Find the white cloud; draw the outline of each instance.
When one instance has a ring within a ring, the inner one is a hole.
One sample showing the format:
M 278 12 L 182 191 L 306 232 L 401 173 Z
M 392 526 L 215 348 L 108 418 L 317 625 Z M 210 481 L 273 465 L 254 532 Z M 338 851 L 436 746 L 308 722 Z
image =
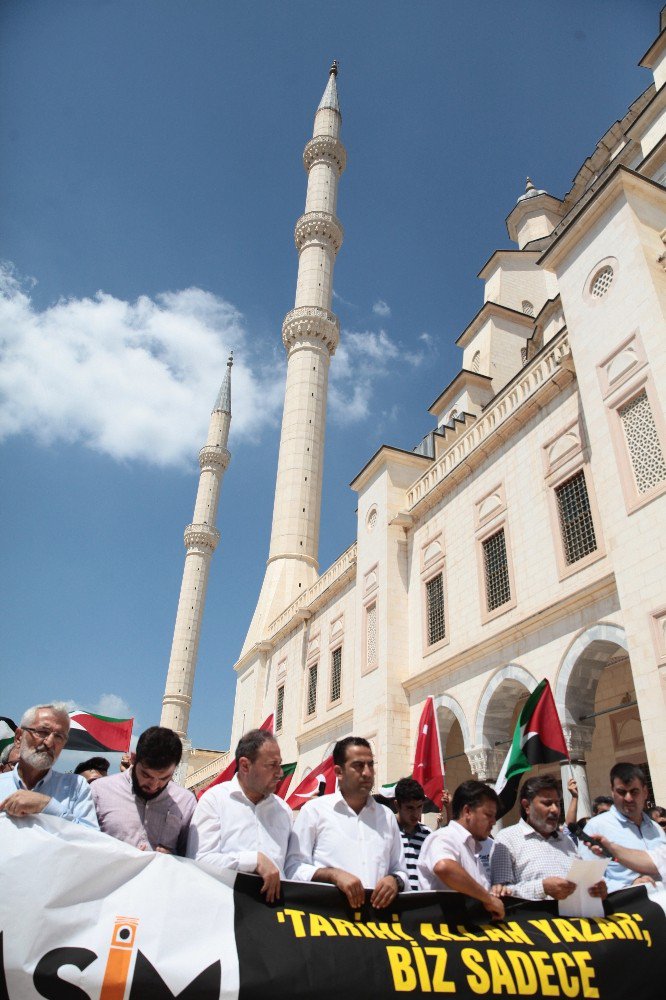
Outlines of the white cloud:
M 101 695 L 96 705 L 89 710 L 94 714 L 102 715 L 113 718 L 124 719 L 131 718 L 134 714 L 128 704 L 121 696 L 110 693 Z
M 374 304 L 372 308 L 373 313 L 381 317 L 389 317 L 391 314 L 391 310 L 389 305 L 382 299 L 378 299 Z
M 0 267 L 0 440 L 16 433 L 27 433 L 46 445 L 56 441 L 77 442 L 119 460 L 138 459 L 162 466 L 190 463 L 201 445 L 231 347 L 237 349 L 232 382 L 234 436 L 255 437 L 266 421 L 275 421 L 279 413 L 283 386 L 272 365 L 255 364 L 242 316 L 234 306 L 217 296 L 197 288 L 159 294 L 153 299 L 143 295 L 132 304 L 100 291 L 93 298 L 64 299 L 41 311 L 34 306 L 28 282 L 20 282 L 8 266 Z
M 431 346 L 433 342 L 432 336 L 427 332 L 423 332 L 419 335 L 418 339 L 424 342 L 427 346 Z
M 229 301 L 198 288 L 167 292 L 129 302 L 100 291 L 94 297 L 63 299 L 41 310 L 33 300 L 34 279 L 19 280 L 9 265 L 0 265 L 0 441 L 14 434 L 28 434 L 42 444 L 77 443 L 119 461 L 138 460 L 162 467 L 191 465 L 205 437 L 211 410 L 225 372 L 229 349 L 236 348 L 232 380 L 232 438 L 258 440 L 266 425 L 278 422 L 283 400 L 285 360 L 277 340 L 272 351 L 249 335 L 242 315 Z M 399 371 L 400 362 L 415 366 L 421 362 L 421 354 L 406 351 L 382 330 L 344 331 L 331 367 L 330 418 L 347 424 L 362 421 L 371 414 L 375 382 Z

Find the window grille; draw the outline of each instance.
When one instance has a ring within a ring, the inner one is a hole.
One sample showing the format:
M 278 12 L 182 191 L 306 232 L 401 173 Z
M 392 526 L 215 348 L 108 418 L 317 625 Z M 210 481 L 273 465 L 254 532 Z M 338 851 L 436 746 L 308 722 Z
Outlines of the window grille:
M 526 346 L 521 348 L 521 363 L 523 367 L 527 364 L 528 356 L 528 349 Z
M 306 711 L 306 715 L 310 716 L 314 714 L 316 710 L 317 682 L 318 664 L 315 663 L 309 667 L 308 674 L 307 702 Z
M 428 645 L 432 645 L 445 638 L 445 617 L 443 575 L 440 573 L 426 583 L 427 621 L 427 629 Z
M 614 276 L 613 268 L 608 264 L 598 271 L 591 283 L 590 290 L 592 296 L 599 298 L 603 297 L 607 292 L 613 280 Z
M 377 609 L 376 604 L 372 604 L 367 610 L 366 617 L 366 662 L 369 667 L 377 663 Z
M 340 646 L 332 652 L 331 659 L 331 673 L 330 696 L 331 702 L 339 701 L 341 694 L 341 678 L 342 656 L 342 648 Z
M 477 350 L 474 355 L 472 361 L 472 372 L 479 373 L 481 358 L 480 351 Z
M 275 717 L 275 728 L 276 732 L 282 730 L 284 701 L 284 685 L 281 685 L 277 690 L 276 708 Z
M 622 422 L 638 492 L 644 494 L 666 479 L 666 465 L 646 390 L 644 388 L 640 393 L 617 410 Z
M 503 528 L 483 541 L 483 553 L 487 608 L 490 612 L 508 602 L 511 597 L 510 584 L 504 530 Z
M 571 565 L 596 550 L 597 545 L 584 472 L 581 470 L 555 489 L 558 513 L 565 554 L 566 564 Z
M 377 522 L 378 516 L 377 509 L 373 508 L 370 512 L 368 516 L 367 526 L 369 531 L 372 531 L 375 527 Z
M 533 317 L 534 315 L 534 307 L 532 303 L 528 300 L 522 300 L 522 312 L 526 315 Z

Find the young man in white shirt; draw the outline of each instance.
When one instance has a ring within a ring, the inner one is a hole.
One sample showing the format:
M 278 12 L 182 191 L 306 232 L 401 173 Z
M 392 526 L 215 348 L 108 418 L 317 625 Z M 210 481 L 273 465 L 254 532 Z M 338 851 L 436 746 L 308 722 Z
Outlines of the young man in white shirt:
M 490 883 L 480 860 L 482 844 L 488 837 L 496 819 L 498 800 L 496 792 L 489 786 L 474 779 L 461 783 L 454 793 L 452 801 L 452 819 L 448 826 L 432 833 L 424 842 L 417 865 L 419 874 L 419 889 L 424 890 L 447 889 L 462 893 L 480 901 L 493 919 L 503 920 L 505 912 L 503 902 L 491 891 Z
M 359 909 L 365 900 L 365 889 L 372 889 L 370 904 L 378 909 L 390 906 L 399 891 L 409 888 L 404 855 L 399 829 L 393 813 L 372 798 L 371 792 L 374 782 L 374 761 L 369 742 L 362 737 L 347 737 L 337 743 L 333 751 L 334 768 L 338 781 L 338 791 L 307 802 L 301 809 L 291 834 L 286 865 L 287 878 L 299 881 L 312 881 L 334 884 L 343 892 L 352 908 Z
M 233 779 L 211 788 L 202 795 L 191 820 L 186 856 L 221 870 L 232 870 L 256 874 L 263 878 L 262 892 L 269 903 L 278 898 L 292 820 L 291 811 L 284 801 L 273 794 L 282 775 L 282 763 L 280 749 L 272 734 L 262 730 L 251 730 L 241 738 L 236 749 L 237 772 Z

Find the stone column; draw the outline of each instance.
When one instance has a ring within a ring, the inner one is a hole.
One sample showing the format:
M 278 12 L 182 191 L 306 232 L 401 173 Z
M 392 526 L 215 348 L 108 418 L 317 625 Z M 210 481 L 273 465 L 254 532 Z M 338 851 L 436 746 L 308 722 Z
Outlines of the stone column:
M 586 770 L 586 755 L 591 750 L 594 727 L 580 726 L 563 726 L 563 732 L 571 760 L 560 764 L 563 793 L 564 812 L 566 813 L 571 797 L 567 789 L 568 778 L 574 777 L 578 787 L 578 796 L 577 819 L 588 817 L 592 816 L 592 809 Z

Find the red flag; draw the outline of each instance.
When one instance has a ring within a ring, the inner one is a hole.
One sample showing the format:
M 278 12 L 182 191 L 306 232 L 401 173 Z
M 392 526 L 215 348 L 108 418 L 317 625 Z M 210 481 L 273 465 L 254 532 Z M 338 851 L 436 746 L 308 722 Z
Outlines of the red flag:
M 287 801 L 287 805 L 294 810 L 298 809 L 308 800 L 318 797 L 320 783 L 325 782 L 325 789 L 323 794 L 330 794 L 335 791 L 336 783 L 336 778 L 332 756 L 329 756 L 316 768 L 305 777 Z
M 227 766 L 215 779 L 197 794 L 197 799 L 200 799 L 202 795 L 212 787 L 230 780 L 235 776 L 237 766 L 235 758 Z M 273 732 L 273 724 L 274 716 L 272 713 L 259 727 L 262 731 Z
M 427 797 L 433 802 L 437 809 L 441 809 L 444 784 L 444 778 L 440 740 L 433 698 L 429 695 L 426 700 L 419 724 L 413 772 L 413 778 L 421 784 Z

